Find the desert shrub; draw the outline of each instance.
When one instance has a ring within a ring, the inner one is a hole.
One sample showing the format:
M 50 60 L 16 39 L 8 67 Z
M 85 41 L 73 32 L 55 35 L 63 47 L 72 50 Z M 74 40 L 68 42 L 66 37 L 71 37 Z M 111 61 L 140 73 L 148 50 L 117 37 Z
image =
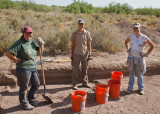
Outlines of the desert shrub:
M 9 28 L 8 24 L 4 22 L 0 22 L 0 56 L 2 56 L 6 50 L 10 47 L 17 38 L 16 37 L 13 31 L 10 29 Z
M 91 32 L 92 40 L 92 48 L 95 50 L 102 51 L 110 53 L 115 53 L 122 50 L 123 48 L 124 40 L 117 30 L 111 26 L 105 26 L 94 20 L 92 20 L 90 24 L 87 24 L 87 28 L 85 28 Z
M 57 33 L 53 36 L 51 36 L 46 40 L 46 44 L 45 45 L 47 48 L 47 50 L 51 56 L 61 53 L 69 52 L 69 46 L 68 46 L 70 39 L 69 41 L 70 37 L 70 33 L 71 35 L 70 31 L 66 30 L 62 31 L 61 31 Z
M 147 26 L 151 26 L 152 28 L 156 27 L 159 23 L 159 22 L 155 20 L 152 20 L 147 22 Z
M 132 12 L 133 10 L 133 8 L 127 4 L 114 3 L 110 3 L 108 7 L 107 6 L 104 8 L 102 10 L 103 13 L 110 13 L 123 14 L 128 14 Z
M 91 4 L 89 4 L 86 2 L 74 0 L 74 2 L 66 7 L 64 10 L 64 11 L 72 13 L 93 13 L 95 9 L 94 8 Z
M 93 44 L 92 42 L 93 49 L 100 50 L 98 51 L 103 51 L 111 53 L 115 53 L 122 50 L 122 48 L 124 41 L 118 32 L 112 28 L 108 27 L 100 29 L 96 32 L 98 34 L 94 35 L 93 36 Z
M 22 20 L 21 20 L 17 18 L 13 18 L 10 22 L 9 24 L 10 28 L 14 29 L 15 31 L 19 31 L 21 27 L 22 23 Z
M 160 31 L 160 27 L 159 25 L 156 29 L 159 33 Z
M 106 19 L 105 15 L 98 13 L 96 13 L 92 15 L 95 19 L 96 20 L 102 23 L 103 23 L 107 20 Z
M 145 21 L 144 22 L 148 20 L 148 18 L 143 16 L 141 16 L 141 21 Z

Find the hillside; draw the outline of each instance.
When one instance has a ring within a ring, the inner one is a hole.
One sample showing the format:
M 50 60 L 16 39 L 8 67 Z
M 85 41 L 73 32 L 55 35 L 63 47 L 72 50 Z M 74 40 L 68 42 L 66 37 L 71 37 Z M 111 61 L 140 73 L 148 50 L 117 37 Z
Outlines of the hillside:
M 77 20 L 81 18 L 85 19 L 86 23 L 86 29 L 90 31 L 93 39 L 92 48 L 97 51 L 101 51 L 110 53 L 114 53 L 124 50 L 123 45 L 124 39 L 127 35 L 127 33 L 131 33 L 131 24 L 137 22 L 141 23 L 142 27 L 142 31 L 152 39 L 152 37 L 154 38 L 156 43 L 158 43 L 156 39 L 159 35 L 159 31 L 160 18 L 151 15 L 147 16 L 134 14 L 121 14 L 109 13 L 111 14 L 104 13 L 82 14 L 65 13 L 59 10 L 56 10 L 52 12 L 39 12 L 31 10 L 26 11 L 22 10 L 8 9 L 10 10 L 0 9 L 0 41 L 1 39 L 0 46 L 0 56 L 3 56 L 4 52 L 12 45 L 14 41 L 21 37 L 21 29 L 26 25 L 30 25 L 34 30 L 33 34 L 33 38 L 42 37 L 46 43 L 45 44 L 45 55 L 54 56 L 58 54 L 68 54 L 70 49 L 70 39 L 72 32 L 77 29 Z M 111 44 L 108 48 L 107 44 Z M 154 32 L 150 32 L 153 30 Z M 119 42 L 117 45 L 117 41 Z

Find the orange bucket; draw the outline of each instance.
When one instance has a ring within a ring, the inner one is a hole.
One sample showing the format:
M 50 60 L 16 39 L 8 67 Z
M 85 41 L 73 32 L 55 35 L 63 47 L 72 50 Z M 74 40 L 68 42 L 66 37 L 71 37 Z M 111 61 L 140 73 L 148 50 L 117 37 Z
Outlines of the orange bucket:
M 77 90 L 78 91 L 74 91 L 71 93 L 72 105 L 72 110 L 75 112 L 80 112 L 84 111 L 85 107 L 86 100 L 87 96 L 87 93 L 86 92 Z
M 120 88 L 121 82 L 117 80 L 113 79 L 111 79 L 111 81 L 110 79 L 108 83 L 110 87 L 110 89 L 109 94 L 110 98 L 119 98 L 120 92 Z
M 121 81 L 121 80 L 123 77 L 123 73 L 118 71 L 113 71 L 111 74 L 111 79 L 113 79 Z
M 102 84 L 98 84 L 97 86 L 96 84 L 96 102 L 100 104 L 104 104 L 108 103 L 109 89 L 110 88 L 109 85 Z

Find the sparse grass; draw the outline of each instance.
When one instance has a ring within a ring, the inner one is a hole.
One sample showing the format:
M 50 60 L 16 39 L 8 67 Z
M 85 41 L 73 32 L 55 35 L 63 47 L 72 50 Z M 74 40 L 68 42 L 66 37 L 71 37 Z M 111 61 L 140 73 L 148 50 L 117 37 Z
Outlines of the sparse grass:
M 11 46 L 12 43 L 17 39 L 15 33 L 14 35 L 14 31 L 13 31 L 8 27 L 10 26 L 6 24 L 8 23 L 2 22 L 0 22 L 0 56 L 2 56 L 6 50 L 7 50 L 9 46 Z

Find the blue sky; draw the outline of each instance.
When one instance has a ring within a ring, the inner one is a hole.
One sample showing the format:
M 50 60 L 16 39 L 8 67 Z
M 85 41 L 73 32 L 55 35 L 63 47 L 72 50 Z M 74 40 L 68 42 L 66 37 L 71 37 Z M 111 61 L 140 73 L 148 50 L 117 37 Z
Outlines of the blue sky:
M 156 8 L 160 8 L 160 1 L 158 0 L 81 0 L 79 1 L 83 1 L 91 4 L 96 7 L 104 7 L 108 5 L 108 4 L 113 2 L 118 3 L 122 3 L 122 4 L 126 3 L 133 7 L 134 8 L 140 8 L 149 7 Z M 43 4 L 49 6 L 53 5 L 60 6 L 66 6 L 74 2 L 72 1 L 74 0 L 30 0 L 33 1 L 38 4 Z M 11 0 L 14 1 L 22 1 L 20 0 Z

